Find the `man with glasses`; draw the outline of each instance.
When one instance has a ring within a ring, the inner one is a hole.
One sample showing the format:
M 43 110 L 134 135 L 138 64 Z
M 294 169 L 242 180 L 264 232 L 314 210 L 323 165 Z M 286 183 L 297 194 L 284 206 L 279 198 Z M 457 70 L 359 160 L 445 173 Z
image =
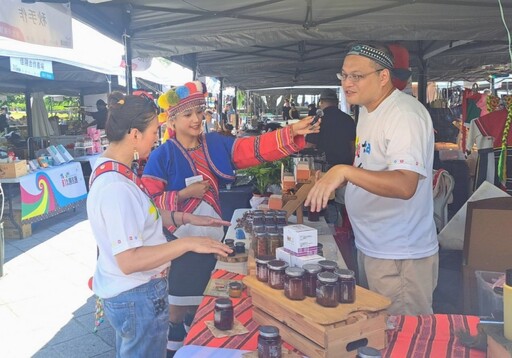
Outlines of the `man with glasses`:
M 357 251 L 360 284 L 391 299 L 390 313 L 415 315 L 432 313 L 432 295 L 437 284 L 438 270 L 438 246 L 435 225 L 433 219 L 432 174 L 434 146 L 434 136 L 431 118 L 423 105 L 414 98 L 396 89 L 392 83 L 392 76 L 402 76 L 405 72 L 394 69 L 392 56 L 387 48 L 360 44 L 351 47 L 345 58 L 339 77 L 348 102 L 361 107 L 356 133 L 356 149 L 354 165 L 338 165 L 330 169 L 314 186 L 307 197 L 306 205 L 310 205 L 310 210 L 318 211 L 327 204 L 329 194 L 338 187 L 346 185 L 345 203 L 354 232 Z

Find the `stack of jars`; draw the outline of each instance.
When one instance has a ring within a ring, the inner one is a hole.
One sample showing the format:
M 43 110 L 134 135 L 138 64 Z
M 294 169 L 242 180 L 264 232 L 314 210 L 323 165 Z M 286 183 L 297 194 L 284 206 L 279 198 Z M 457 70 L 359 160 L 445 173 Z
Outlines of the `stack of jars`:
M 271 256 L 275 257 L 277 248 L 283 246 L 283 229 L 287 224 L 286 211 L 278 210 L 270 210 L 265 213 L 256 211 L 253 215 L 252 231 L 253 237 L 256 243 L 255 246 L 255 253 L 256 257 Z
M 350 270 L 338 268 L 336 262 L 328 260 L 323 260 L 316 264 L 306 264 L 302 268 L 296 267 L 289 267 L 285 261 L 279 260 L 272 260 L 269 258 L 256 258 L 256 274 L 259 281 L 268 283 L 271 288 L 280 290 L 283 289 L 286 297 L 292 300 L 303 300 L 306 296 L 311 297 L 315 297 L 317 303 L 325 307 L 335 307 L 340 303 L 355 303 L 356 286 L 355 273 Z

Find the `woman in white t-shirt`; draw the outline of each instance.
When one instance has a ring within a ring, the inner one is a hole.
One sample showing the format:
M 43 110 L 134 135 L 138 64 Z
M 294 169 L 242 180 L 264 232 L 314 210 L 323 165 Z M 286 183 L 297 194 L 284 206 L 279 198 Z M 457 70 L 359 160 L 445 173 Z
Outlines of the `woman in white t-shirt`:
M 167 277 L 169 262 L 187 252 L 226 255 L 231 251 L 226 245 L 207 237 L 188 237 L 167 242 L 162 230 L 163 225 L 179 225 L 189 223 L 194 225 L 215 226 L 229 225 L 229 223 L 218 219 L 177 212 L 159 211 L 146 193 L 144 186 L 130 168 L 133 159 L 147 158 L 157 138 L 158 127 L 157 108 L 152 100 L 146 96 L 125 96 L 118 91 L 109 95 L 109 114 L 106 126 L 106 133 L 111 145 L 95 163 L 87 205 L 88 217 L 98 246 L 99 254 L 93 281 L 93 291 L 102 299 L 105 315 L 116 332 L 116 357 L 165 357 L 169 316 L 168 306 Z

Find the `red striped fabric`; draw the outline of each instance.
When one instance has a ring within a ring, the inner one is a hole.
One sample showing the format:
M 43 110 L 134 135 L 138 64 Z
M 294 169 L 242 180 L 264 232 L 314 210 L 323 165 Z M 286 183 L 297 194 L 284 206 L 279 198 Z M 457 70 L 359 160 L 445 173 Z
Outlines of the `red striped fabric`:
M 218 347 L 253 351 L 257 350 L 258 330 L 259 326 L 252 318 L 252 298 L 247 296 L 246 290 L 244 290 L 240 299 L 232 298 L 234 309 L 235 318 L 249 330 L 247 334 L 221 338 L 215 338 L 211 333 L 204 322 L 213 320 L 213 313 L 216 297 L 209 296 L 205 296 L 195 315 L 194 321 L 184 342 L 185 345 L 195 345 L 213 347 Z M 212 274 L 212 278 L 233 279 L 241 279 L 245 276 L 222 270 L 217 270 Z M 295 352 L 300 353 L 287 343 L 284 343 L 284 347 Z
M 477 335 L 477 326 L 480 318 L 473 316 L 436 314 L 434 315 L 412 316 L 394 316 L 390 318 L 395 325 L 395 329 L 388 331 L 388 346 L 382 352 L 382 357 L 393 358 L 421 358 L 439 357 L 462 358 L 482 358 L 486 357 L 486 353 L 475 349 L 471 349 L 462 345 L 456 335 L 458 331 L 463 330 L 468 331 L 473 335 Z
M 194 162 L 197 172 L 203 176 L 203 180 L 208 180 L 210 183 L 210 187 L 207 193 L 206 192 L 202 199 L 211 205 L 219 216 L 222 216 L 220 205 L 220 202 L 218 194 L 219 190 L 217 177 L 212 173 L 206 160 L 205 154 L 201 148 L 194 151 L 189 152 L 190 156 Z
M 486 353 L 475 349 L 471 349 L 462 345 L 456 336 L 456 332 L 460 330 L 468 330 L 471 335 L 476 335 L 479 318 L 475 316 L 435 314 L 436 315 L 412 316 L 392 316 L 390 320 L 396 328 L 388 331 L 388 345 L 382 352 L 382 358 L 486 358 Z M 198 310 L 191 328 L 185 340 L 185 345 L 195 345 L 257 351 L 258 325 L 252 318 L 252 301 L 244 289 L 241 299 L 233 299 L 235 317 L 249 330 L 248 334 L 222 338 L 214 338 L 204 322 L 213 320 L 213 313 L 216 297 L 205 296 Z M 211 278 L 236 279 L 241 279 L 245 276 L 221 270 L 215 270 Z M 285 348 L 301 353 L 285 342 Z

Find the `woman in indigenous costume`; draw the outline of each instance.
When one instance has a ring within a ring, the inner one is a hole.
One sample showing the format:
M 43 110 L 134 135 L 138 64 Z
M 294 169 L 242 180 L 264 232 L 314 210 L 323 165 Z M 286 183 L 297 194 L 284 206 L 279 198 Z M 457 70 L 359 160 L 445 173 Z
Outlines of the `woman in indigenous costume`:
M 193 81 L 169 91 L 160 96 L 158 103 L 167 112 L 167 126 L 171 138 L 152 152 L 145 167 L 142 179 L 159 208 L 222 218 L 219 200 L 219 186 L 233 182 L 235 178 L 234 170 L 254 166 L 266 161 L 278 160 L 302 149 L 305 143 L 304 135 L 319 132 L 319 125 L 310 126 L 312 116 L 279 130 L 254 137 L 238 138 L 214 132 L 205 134 L 202 129 L 207 91 L 204 83 Z M 177 350 L 185 335 L 185 329 L 182 323 L 188 311 L 192 316 L 202 299 L 204 291 L 216 262 L 214 255 L 210 255 L 208 259 L 190 252 L 172 261 L 169 277 L 170 320 L 169 349 Z M 178 228 L 172 225 L 166 228 L 176 237 L 193 235 L 208 236 L 222 241 L 224 233 L 222 228 L 185 225 Z

